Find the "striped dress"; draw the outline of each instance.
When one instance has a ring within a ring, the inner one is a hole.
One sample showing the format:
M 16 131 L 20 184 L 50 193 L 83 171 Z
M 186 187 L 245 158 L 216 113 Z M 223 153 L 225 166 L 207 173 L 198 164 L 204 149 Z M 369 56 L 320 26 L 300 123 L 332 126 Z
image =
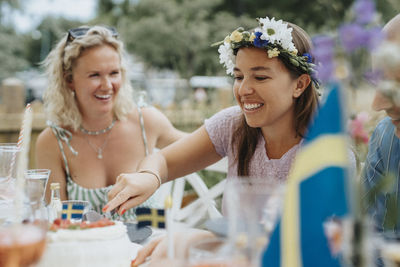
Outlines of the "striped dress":
M 91 204 L 91 208 L 102 215 L 102 209 L 108 201 L 108 193 L 111 189 L 113 185 L 101 188 L 85 188 L 74 182 L 71 177 L 67 159 L 64 150 L 62 142 L 64 141 L 73 154 L 77 154 L 70 144 L 70 142 L 72 135 L 69 131 L 50 122 L 48 124 L 57 138 L 58 143 L 64 162 L 67 181 L 67 192 L 69 200 L 83 200 L 87 201 Z M 136 208 L 133 208 L 126 211 L 123 216 L 119 216 L 116 212 L 113 219 L 128 221 L 135 220 L 136 217 L 135 212 Z M 148 155 L 148 151 L 147 140 L 144 125 L 143 116 L 140 108 L 138 108 L 141 128 L 142 130 L 142 135 L 146 153 Z M 154 198 L 150 196 L 150 198 L 137 207 L 161 208 L 161 204 L 156 202 Z

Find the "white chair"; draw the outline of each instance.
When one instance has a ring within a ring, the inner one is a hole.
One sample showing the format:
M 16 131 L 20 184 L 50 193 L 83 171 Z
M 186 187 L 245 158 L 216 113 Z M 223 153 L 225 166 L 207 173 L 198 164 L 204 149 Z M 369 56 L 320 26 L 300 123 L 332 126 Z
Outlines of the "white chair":
M 196 227 L 206 218 L 216 219 L 215 218 L 223 217 L 216 207 L 215 199 L 222 195 L 225 187 L 226 179 L 221 181 L 209 189 L 200 176 L 196 173 L 193 173 L 186 176 L 176 179 L 172 182 L 164 183 L 157 193 L 158 197 L 161 200 L 166 198 L 169 193 L 172 193 L 173 204 L 171 213 L 175 221 L 179 222 L 189 227 Z M 184 190 L 186 182 L 190 184 L 197 195 L 198 198 L 181 209 L 184 194 Z M 206 170 L 216 171 L 226 173 L 227 171 L 227 159 L 225 158 L 215 164 L 206 168 Z

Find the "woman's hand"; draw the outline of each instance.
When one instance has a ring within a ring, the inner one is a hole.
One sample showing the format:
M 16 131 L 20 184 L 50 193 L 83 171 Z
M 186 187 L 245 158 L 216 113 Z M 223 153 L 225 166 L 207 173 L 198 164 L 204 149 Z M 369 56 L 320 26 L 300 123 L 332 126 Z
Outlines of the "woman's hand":
M 174 260 L 178 261 L 183 262 L 188 258 L 189 247 L 198 241 L 203 240 L 207 238 L 212 238 L 216 236 L 208 231 L 197 229 L 191 229 L 193 228 L 181 231 L 174 233 Z M 148 265 L 152 267 L 152 263 L 157 262 L 161 260 L 166 260 L 167 256 L 167 245 L 168 241 L 166 237 L 167 236 L 163 236 L 153 240 L 141 249 L 138 253 L 134 263 L 136 267 L 137 266 L 145 262 L 148 257 L 149 259 Z
M 159 182 L 155 175 L 147 173 L 130 173 L 126 174 L 121 174 L 117 177 L 117 181 L 116 183 L 109 192 L 108 195 L 109 202 L 103 207 L 103 212 L 107 212 L 117 208 L 120 215 L 124 215 L 125 211 L 142 203 L 146 200 L 157 190 L 159 186 Z

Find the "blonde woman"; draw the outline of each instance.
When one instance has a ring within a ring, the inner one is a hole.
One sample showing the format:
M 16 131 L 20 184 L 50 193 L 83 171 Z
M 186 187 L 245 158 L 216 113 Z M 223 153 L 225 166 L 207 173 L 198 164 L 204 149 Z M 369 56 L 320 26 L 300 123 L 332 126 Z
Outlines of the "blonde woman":
M 173 127 L 166 117 L 155 108 L 137 106 L 133 100 L 132 90 L 126 72 L 123 44 L 118 38 L 118 32 L 113 28 L 99 26 L 83 27 L 68 30 L 44 61 L 49 84 L 44 95 L 45 110 L 50 125 L 37 137 L 36 152 L 37 167 L 51 169 L 49 183 L 58 182 L 61 186 L 61 199 L 87 200 L 98 213 L 107 201 L 107 195 L 119 174 L 134 172 L 142 159 L 156 148 L 162 148 L 185 135 Z M 126 210 L 120 214 L 126 219 L 134 218 L 134 209 L 124 214 Z M 151 206 L 154 204 L 150 198 L 144 205 Z M 149 181 L 142 182 L 152 184 L 154 177 L 149 177 Z M 46 191 L 46 198 L 49 202 L 50 192 Z

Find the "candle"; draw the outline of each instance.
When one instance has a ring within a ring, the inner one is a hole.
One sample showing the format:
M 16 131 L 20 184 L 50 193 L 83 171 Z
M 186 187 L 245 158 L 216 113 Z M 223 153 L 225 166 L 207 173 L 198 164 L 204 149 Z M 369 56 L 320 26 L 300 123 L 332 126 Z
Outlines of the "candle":
M 20 134 L 18 140 L 18 147 L 20 150 L 20 155 L 17 161 L 16 184 L 15 204 L 16 220 L 18 221 L 22 221 L 23 202 L 25 182 L 24 173 L 28 166 L 28 156 L 30 144 L 30 140 L 32 124 L 32 114 L 31 105 L 27 104 L 24 114 Z

